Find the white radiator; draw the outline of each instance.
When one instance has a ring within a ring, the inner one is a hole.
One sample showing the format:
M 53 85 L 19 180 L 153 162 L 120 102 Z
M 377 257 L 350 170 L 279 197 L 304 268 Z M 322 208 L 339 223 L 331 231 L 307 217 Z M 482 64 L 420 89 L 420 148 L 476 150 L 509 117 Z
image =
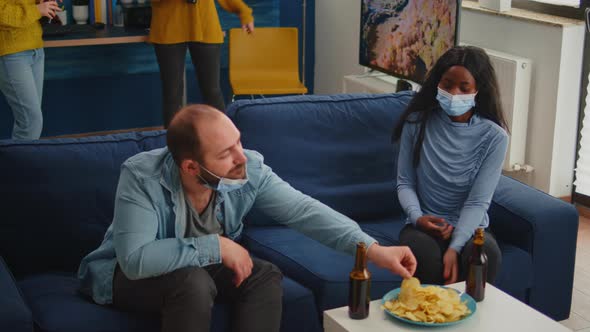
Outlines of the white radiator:
M 503 168 L 506 171 L 513 171 L 519 167 L 526 165 L 525 155 L 526 149 L 527 125 L 529 108 L 532 62 L 530 59 L 520 57 L 492 50 L 486 49 L 496 73 L 500 90 L 501 102 L 508 125 L 510 133 L 509 144 L 507 153 Z

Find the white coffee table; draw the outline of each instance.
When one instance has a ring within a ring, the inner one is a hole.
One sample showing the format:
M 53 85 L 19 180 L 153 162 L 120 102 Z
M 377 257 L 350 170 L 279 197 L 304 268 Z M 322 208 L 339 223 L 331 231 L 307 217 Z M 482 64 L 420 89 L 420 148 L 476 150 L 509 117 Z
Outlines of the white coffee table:
M 462 332 L 509 332 L 513 331 L 523 332 L 527 331 L 536 332 L 543 332 L 547 331 L 556 332 L 562 331 L 566 332 L 571 330 L 515 299 L 491 285 L 487 283 L 484 301 L 478 303 L 476 313 L 465 321 L 456 325 L 436 328 L 436 331 L 443 330 Z M 430 327 L 422 327 L 401 322 L 384 313 L 381 307 L 381 299 L 370 302 L 370 312 L 369 317 L 363 320 L 353 320 L 348 317 L 348 306 L 330 310 L 324 312 L 324 332 L 333 332 L 412 331 L 435 331 Z M 461 282 L 449 286 L 460 291 L 464 291 L 465 283 Z

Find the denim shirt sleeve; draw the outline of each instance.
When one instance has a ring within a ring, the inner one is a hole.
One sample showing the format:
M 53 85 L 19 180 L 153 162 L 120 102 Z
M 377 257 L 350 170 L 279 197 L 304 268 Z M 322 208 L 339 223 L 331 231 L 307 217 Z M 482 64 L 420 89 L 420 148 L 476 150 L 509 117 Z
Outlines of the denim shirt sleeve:
M 458 222 L 453 234 L 449 247 L 460 253 L 465 244 L 469 240 L 481 223 L 490 205 L 494 193 L 500 178 L 508 144 L 508 139 L 507 134 L 503 133 L 492 140 L 489 151 L 485 157 L 475 179 L 468 196 L 461 210 Z
M 113 225 L 113 239 L 117 260 L 122 270 L 128 278 L 133 280 L 159 276 L 187 266 L 203 266 L 221 262 L 218 235 L 209 235 L 196 238 L 169 238 L 161 239 L 157 238 L 160 222 L 149 197 L 142 187 L 139 179 L 132 171 L 132 165 L 123 164 L 116 195 Z
M 406 122 L 403 128 L 401 138 L 398 158 L 397 191 L 400 204 L 407 216 L 409 221 L 415 226 L 417 219 L 423 215 L 418 197 L 416 191 L 416 172 L 413 163 L 413 157 L 414 135 L 412 132 L 413 124 Z
M 362 231 L 356 222 L 332 209 L 324 204 L 296 190 L 274 173 L 271 168 L 263 164 L 258 192 L 253 207 L 279 223 L 293 228 L 306 235 L 334 249 L 349 253 L 354 255 L 357 242 L 364 242 L 369 246 L 377 241 Z

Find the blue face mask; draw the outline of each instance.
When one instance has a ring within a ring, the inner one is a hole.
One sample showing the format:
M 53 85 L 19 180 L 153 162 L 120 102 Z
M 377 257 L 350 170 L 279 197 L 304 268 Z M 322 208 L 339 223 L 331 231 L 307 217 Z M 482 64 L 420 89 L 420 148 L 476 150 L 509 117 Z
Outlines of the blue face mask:
M 464 114 L 470 110 L 475 106 L 475 97 L 477 93 L 472 94 L 454 95 L 438 87 L 438 93 L 436 97 L 442 109 L 450 116 L 456 117 Z
M 221 193 L 227 193 L 236 190 L 240 189 L 242 187 L 248 182 L 247 171 L 244 173 L 246 174 L 244 179 L 231 179 L 220 177 L 208 170 L 202 166 L 199 166 L 204 170 L 208 172 L 211 175 L 219 179 L 218 185 L 212 185 L 207 182 L 204 178 L 199 175 L 199 178 L 204 182 L 204 186 Z

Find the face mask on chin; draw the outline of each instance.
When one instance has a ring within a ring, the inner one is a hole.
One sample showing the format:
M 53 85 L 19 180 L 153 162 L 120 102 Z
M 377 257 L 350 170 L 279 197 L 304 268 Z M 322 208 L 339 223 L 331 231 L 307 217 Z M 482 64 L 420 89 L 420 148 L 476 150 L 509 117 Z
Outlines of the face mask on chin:
M 219 180 L 217 185 L 212 185 L 201 176 L 199 175 L 200 180 L 204 182 L 204 186 L 211 189 L 221 193 L 226 193 L 237 190 L 244 186 L 248 182 L 247 171 L 245 173 L 245 179 L 230 179 L 223 177 L 221 177 L 211 172 L 201 165 L 200 164 L 201 169 L 205 170 L 205 171 Z M 246 170 L 246 166 L 244 164 L 244 169 Z
M 477 93 L 472 94 L 454 95 L 438 87 L 438 93 L 436 98 L 439 103 L 441 107 L 448 115 L 453 117 L 460 116 L 466 113 L 474 107 L 475 107 L 475 98 Z

